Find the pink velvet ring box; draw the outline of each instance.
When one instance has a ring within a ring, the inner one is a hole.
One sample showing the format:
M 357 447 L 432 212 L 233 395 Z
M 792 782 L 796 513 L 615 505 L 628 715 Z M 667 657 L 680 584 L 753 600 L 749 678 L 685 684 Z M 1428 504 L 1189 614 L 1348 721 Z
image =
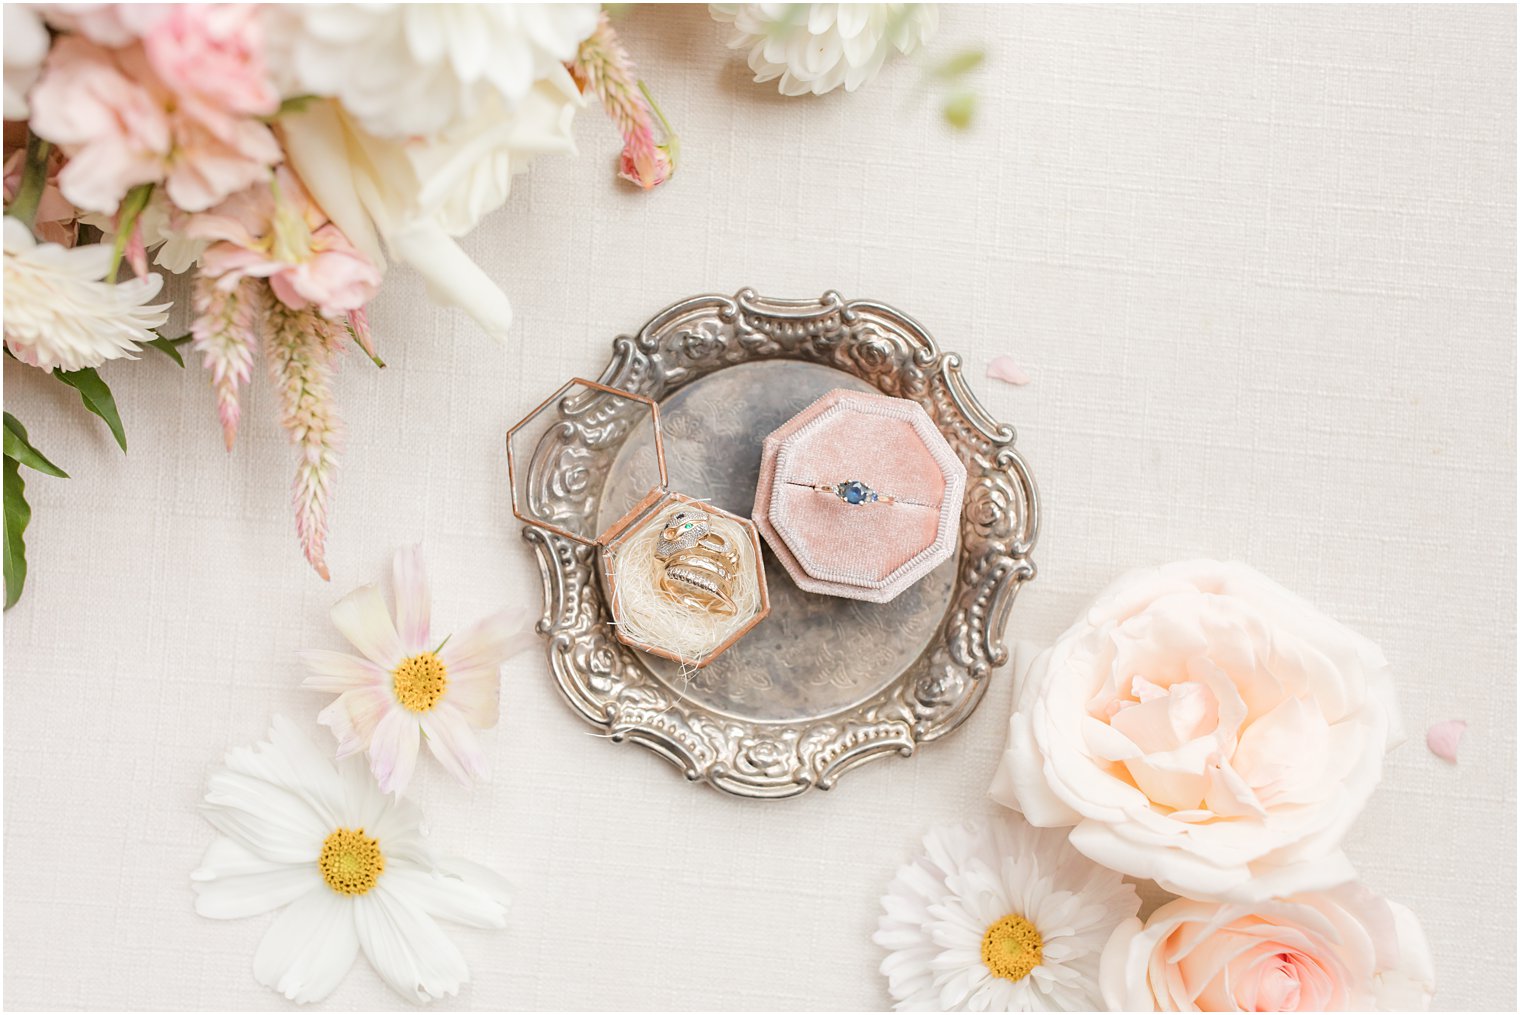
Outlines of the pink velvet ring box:
M 777 558 L 799 587 L 807 591 L 879 603 L 888 602 L 947 559 L 955 550 L 967 471 L 923 408 L 914 401 L 837 388 L 807 407 L 765 439 L 752 518 Z

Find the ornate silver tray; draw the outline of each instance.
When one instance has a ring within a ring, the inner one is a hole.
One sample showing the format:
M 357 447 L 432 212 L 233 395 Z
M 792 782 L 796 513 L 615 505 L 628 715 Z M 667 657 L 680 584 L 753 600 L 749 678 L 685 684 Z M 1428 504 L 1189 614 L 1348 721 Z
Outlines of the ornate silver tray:
M 903 756 L 957 728 L 980 702 L 992 670 L 1007 660 L 1002 638 L 1015 595 L 1036 572 L 1030 556 L 1038 530 L 1037 488 L 1014 445 L 1015 430 L 988 417 L 962 379 L 958 355 L 942 352 L 917 322 L 883 303 L 844 300 L 832 291 L 815 301 L 773 300 L 744 289 L 735 296 L 702 295 L 675 304 L 653 318 L 635 337 L 619 336 L 601 383 L 658 401 L 670 488 L 746 516 L 751 512 L 762 438 L 820 395 L 837 387 L 873 389 L 921 403 L 969 468 L 958 554 L 890 603 L 878 605 L 805 593 L 765 554 L 772 609 L 769 617 L 705 669 L 694 672 L 629 648 L 615 638 L 593 548 L 529 524 L 523 534 L 536 550 L 544 583 L 545 611 L 538 625 L 558 687 L 577 713 L 618 741 L 639 742 L 674 763 L 688 778 L 740 796 L 777 799 L 832 786 L 843 771 L 889 753 Z M 654 436 L 647 412 L 639 420 L 594 399 L 567 399 L 529 458 L 525 486 L 538 511 L 570 531 L 601 531 L 642 489 Z

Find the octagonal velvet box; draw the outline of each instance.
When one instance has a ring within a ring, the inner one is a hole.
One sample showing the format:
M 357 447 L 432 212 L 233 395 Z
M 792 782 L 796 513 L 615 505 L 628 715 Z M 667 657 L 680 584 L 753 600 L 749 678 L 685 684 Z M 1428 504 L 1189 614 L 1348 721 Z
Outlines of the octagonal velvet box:
M 822 397 L 768 436 L 764 442 L 753 519 L 777 558 L 802 590 L 879 603 L 890 601 L 954 553 L 966 479 L 966 469 L 923 408 L 914 401 L 838 388 Z

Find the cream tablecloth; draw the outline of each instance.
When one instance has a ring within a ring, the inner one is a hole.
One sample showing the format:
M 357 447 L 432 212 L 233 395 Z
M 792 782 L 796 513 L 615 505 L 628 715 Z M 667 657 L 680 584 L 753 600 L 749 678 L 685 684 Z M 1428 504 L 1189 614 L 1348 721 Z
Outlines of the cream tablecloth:
M 393 270 L 373 314 L 388 370 L 351 357 L 337 387 L 350 432 L 333 515 L 330 586 L 302 564 L 286 508 L 291 462 L 268 382 L 254 384 L 237 452 L 223 452 L 205 379 L 155 355 L 109 367 L 132 448 L 125 457 L 68 392 L 7 361 L 5 402 L 73 480 L 30 477 L 32 580 L 5 622 L 5 1004 L 12 1008 L 248 1008 L 285 1004 L 251 979 L 251 957 L 268 919 L 222 923 L 195 917 L 187 877 L 212 835 L 194 811 L 209 764 L 262 733 L 276 711 L 310 723 L 325 697 L 298 689 L 297 649 L 340 644 L 325 615 L 338 594 L 383 575 L 393 546 L 421 538 L 430 557 L 439 624 L 540 597 L 535 566 L 508 511 L 501 446 L 505 427 L 566 377 L 600 370 L 612 339 L 680 296 L 752 286 L 765 294 L 871 296 L 901 305 L 962 354 L 986 404 L 1016 426 L 1045 498 L 1038 578 L 1017 604 L 1010 636 L 1045 642 L 1114 574 L 1138 564 L 1202 555 L 1246 559 L 1380 642 L 1394 664 L 1411 735 L 1349 841 L 1365 881 L 1420 914 L 1436 952 L 1443 1008 L 1515 1005 L 1515 10 L 1509 7 L 1237 8 L 950 8 L 934 54 L 980 43 L 989 52 L 974 131 L 959 137 L 944 128 L 915 68 L 899 64 L 858 94 L 787 100 L 751 82 L 701 8 L 635 11 L 625 37 L 685 142 L 679 176 L 649 195 L 613 181 L 616 138 L 595 108 L 578 118 L 579 158 L 542 159 L 466 246 L 516 302 L 511 345 L 493 346 L 463 314 L 430 304 L 415 273 Z M 560 701 L 536 653 L 507 666 L 502 726 L 485 740 L 497 779 L 467 791 L 427 763 L 417 784 L 439 845 L 500 867 L 518 886 L 508 931 L 458 931 L 475 981 L 440 1007 L 884 1007 L 872 933 L 880 891 L 928 826 L 979 814 L 1008 718 L 1011 674 L 1000 672 L 975 719 L 946 743 L 852 773 L 832 792 L 765 806 L 690 786 L 651 753 L 598 740 Z M 361 962 L 328 1003 L 332 1008 L 405 1007 Z M 1455 767 L 1426 752 L 1425 726 L 1455 716 L 1472 722 Z M 981 377 L 996 354 L 1012 354 L 1034 378 L 1018 390 Z

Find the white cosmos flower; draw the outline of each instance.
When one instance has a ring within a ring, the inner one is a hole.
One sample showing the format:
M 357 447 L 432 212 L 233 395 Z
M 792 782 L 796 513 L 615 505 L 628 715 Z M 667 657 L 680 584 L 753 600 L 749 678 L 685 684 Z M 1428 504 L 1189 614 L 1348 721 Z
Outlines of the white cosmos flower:
M 97 366 L 108 360 L 132 356 L 140 344 L 156 337 L 152 330 L 167 321 L 169 304 L 146 305 L 159 291 L 163 279 L 155 274 L 114 283 L 103 281 L 112 261 L 111 247 L 100 243 L 69 248 L 53 243 L 38 243 L 28 228 L 16 218 L 4 218 L 4 340 L 7 348 L 21 361 L 48 371 L 58 366 L 67 371 Z
M 3 17 L 4 37 L 3 41 L 4 79 L 4 119 L 8 121 L 25 120 L 29 115 L 28 92 L 37 79 L 50 45 L 49 33 L 38 14 L 31 6 L 17 3 L 4 4 Z
M 527 610 L 502 610 L 447 638 L 434 638 L 430 630 L 430 595 L 419 546 L 398 549 L 394 562 L 395 624 L 378 588 L 371 584 L 355 590 L 334 606 L 331 615 L 334 625 L 363 654 L 363 658 L 340 652 L 310 649 L 301 654 L 310 674 L 301 686 L 340 694 L 317 718 L 337 737 L 339 759 L 367 750 L 372 771 L 383 792 L 402 793 L 413 775 L 421 737 L 441 764 L 463 782 L 488 777 L 488 763 L 473 730 L 494 726 L 498 718 L 500 666 L 503 660 L 534 643 Z
M 924 853 L 899 869 L 882 900 L 883 911 L 873 940 L 890 952 L 880 965 L 898 1010 L 953 1011 L 1093 1010 L 1102 1006 L 1098 978 L 1100 956 L 1112 930 L 1138 912 L 1139 897 L 1120 875 L 1090 862 L 1067 843 L 1065 833 L 1034 828 L 1018 817 L 935 828 L 924 837 Z
M 471 119 L 495 97 L 508 109 L 527 96 L 535 84 L 574 58 L 580 44 L 596 27 L 599 5 L 595 4 L 307 4 L 270 6 L 270 67 L 285 95 L 308 94 L 336 98 L 361 129 L 376 136 L 398 138 L 435 133 Z
M 850 92 L 874 78 L 893 49 L 904 55 L 912 54 L 938 31 L 938 11 L 933 4 L 878 3 L 874 4 L 710 4 L 710 15 L 717 21 L 735 26 L 727 44 L 731 49 L 748 51 L 748 63 L 758 83 L 780 79 L 779 89 L 784 95 L 823 94 L 843 85 Z
M 537 154 L 575 153 L 571 127 L 575 112 L 584 102 L 567 71 L 559 66 L 542 79 L 509 111 L 497 97 L 487 99 L 473 118 L 436 136 L 395 139 L 370 134 L 339 103 L 321 102 L 281 118 L 281 133 L 288 158 L 322 209 L 372 262 L 384 269 L 382 241 L 392 256 L 417 268 L 435 300 L 464 308 L 492 336 L 505 341 L 512 311 L 504 292 L 453 242 L 506 202 L 513 179 Z
M 423 1001 L 454 994 L 469 979 L 465 960 L 434 919 L 441 918 L 471 926 L 500 928 L 505 925 L 506 884 L 497 874 L 468 861 L 434 857 L 423 840 L 421 811 L 411 802 L 385 797 L 356 758 L 336 768 L 289 720 L 276 716 L 267 742 L 232 750 L 210 776 L 202 813 L 220 833 L 192 876 L 198 914 L 232 920 L 284 907 L 266 932 L 253 960 L 257 981 L 300 1003 L 322 1000 L 342 981 L 360 948 L 387 983 L 410 1000 Z

